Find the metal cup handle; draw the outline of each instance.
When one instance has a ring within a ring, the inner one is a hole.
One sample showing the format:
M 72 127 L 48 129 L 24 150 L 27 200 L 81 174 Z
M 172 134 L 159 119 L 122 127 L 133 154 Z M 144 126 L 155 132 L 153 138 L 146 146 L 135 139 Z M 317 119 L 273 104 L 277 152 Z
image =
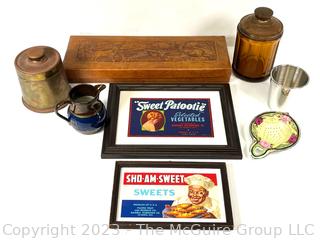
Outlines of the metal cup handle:
M 69 100 L 64 100 L 60 102 L 56 105 L 55 110 L 55 112 L 57 115 L 58 116 L 64 120 L 68 122 L 70 122 L 70 120 L 66 117 L 59 113 L 59 109 L 60 110 L 70 104 L 71 104 L 71 101 Z

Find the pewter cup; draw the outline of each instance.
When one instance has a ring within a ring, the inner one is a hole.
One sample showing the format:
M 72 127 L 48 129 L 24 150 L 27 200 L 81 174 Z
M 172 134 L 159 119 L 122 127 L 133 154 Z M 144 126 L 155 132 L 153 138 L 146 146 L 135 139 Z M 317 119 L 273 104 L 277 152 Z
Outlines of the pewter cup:
M 307 73 L 301 68 L 295 66 L 289 65 L 280 65 L 273 68 L 271 72 L 270 79 L 269 97 L 268 102 L 270 108 L 274 110 L 283 108 L 282 107 L 286 104 L 288 96 L 291 90 L 291 89 L 304 87 L 309 81 L 309 77 Z

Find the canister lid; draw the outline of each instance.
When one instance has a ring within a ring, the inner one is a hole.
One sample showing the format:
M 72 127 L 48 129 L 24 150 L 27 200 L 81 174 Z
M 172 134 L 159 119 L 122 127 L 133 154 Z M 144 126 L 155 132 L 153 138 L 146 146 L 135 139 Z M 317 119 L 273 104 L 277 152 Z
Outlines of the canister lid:
M 39 80 L 42 80 L 54 74 L 58 71 L 61 66 L 61 60 L 60 55 L 57 50 L 47 46 L 36 46 L 27 49 L 18 54 L 15 60 L 15 66 L 18 74 L 25 78 L 30 78 L 34 77 Z
M 243 17 L 238 25 L 238 31 L 242 34 L 251 39 L 261 41 L 275 40 L 280 38 L 283 33 L 283 25 L 281 21 L 273 16 L 273 12 L 270 8 L 264 7 L 260 7 L 255 9 L 254 14 L 250 14 Z

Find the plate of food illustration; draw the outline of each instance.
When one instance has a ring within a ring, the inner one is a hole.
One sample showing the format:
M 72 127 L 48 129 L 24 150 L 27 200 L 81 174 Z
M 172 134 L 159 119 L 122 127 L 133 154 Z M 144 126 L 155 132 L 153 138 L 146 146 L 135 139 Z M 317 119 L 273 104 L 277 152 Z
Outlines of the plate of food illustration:
M 253 139 L 253 142 L 250 148 L 250 152 L 253 158 L 263 158 L 268 154 L 272 152 L 287 149 L 293 146 L 299 141 L 300 131 L 298 126 L 294 119 L 287 113 L 279 112 L 266 112 L 261 114 L 260 114 L 253 119 L 250 125 L 250 132 Z
M 163 213 L 164 217 L 179 218 L 216 218 L 213 214 L 208 212 L 208 211 L 205 207 L 191 204 L 187 203 L 183 203 L 175 206 L 166 206 L 166 207 Z

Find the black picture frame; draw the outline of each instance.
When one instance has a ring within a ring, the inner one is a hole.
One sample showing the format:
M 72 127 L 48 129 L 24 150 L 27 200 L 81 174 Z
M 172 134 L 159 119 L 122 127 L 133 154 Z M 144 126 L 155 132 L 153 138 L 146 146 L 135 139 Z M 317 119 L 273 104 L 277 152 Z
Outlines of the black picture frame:
M 230 197 L 229 187 L 226 164 L 222 162 L 216 162 L 212 163 L 206 162 L 177 162 L 155 161 L 143 161 L 139 162 L 127 161 L 116 161 L 115 166 L 114 180 L 109 223 L 110 228 L 125 229 L 157 229 L 176 229 L 178 228 L 186 230 L 193 229 L 226 230 L 230 230 L 234 229 L 232 207 Z M 196 222 L 194 217 L 190 222 L 174 222 L 169 220 L 166 222 L 149 222 L 117 221 L 117 215 L 118 209 L 120 180 L 121 170 L 123 167 L 132 168 L 146 167 L 155 169 L 156 168 L 170 168 L 174 173 L 174 169 L 181 168 L 185 169 L 189 168 L 210 169 L 220 169 L 221 173 L 222 189 L 223 193 L 224 207 L 226 222 L 215 222 L 214 218 L 211 222 Z
M 107 108 L 108 117 L 105 125 L 104 132 L 101 155 L 101 158 L 126 159 L 126 158 L 157 159 L 228 159 L 242 159 L 242 155 L 240 142 L 237 127 L 229 84 L 194 85 L 152 85 L 130 84 L 110 84 Z M 120 91 L 206 91 L 219 91 L 224 122 L 227 145 L 142 145 L 116 144 L 116 136 L 118 116 L 119 106 Z

